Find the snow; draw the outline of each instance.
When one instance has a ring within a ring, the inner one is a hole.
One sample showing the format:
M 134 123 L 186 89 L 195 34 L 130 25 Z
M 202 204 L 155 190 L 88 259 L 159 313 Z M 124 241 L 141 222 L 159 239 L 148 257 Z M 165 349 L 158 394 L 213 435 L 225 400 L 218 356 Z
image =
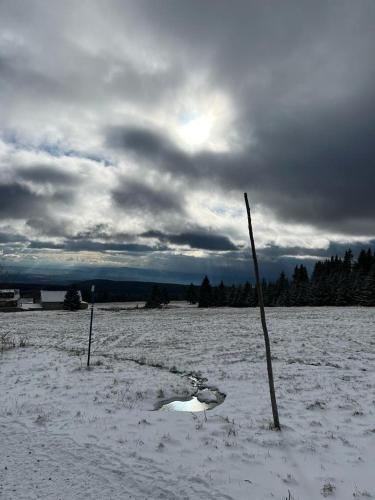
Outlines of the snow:
M 276 308 L 267 310 L 274 362 L 275 379 L 282 433 L 270 429 L 271 413 L 264 355 L 264 344 L 257 309 L 200 309 L 185 305 L 162 310 L 120 310 L 113 304 L 101 304 L 95 309 L 91 369 L 85 369 L 90 310 L 9 313 L 1 317 L 1 332 L 12 332 L 16 342 L 27 339 L 27 346 L 4 351 L 0 356 L 0 499 L 80 499 L 84 498 L 133 499 L 286 499 L 305 500 L 329 497 L 342 500 L 375 497 L 375 365 L 374 308 Z M 180 372 L 200 372 L 208 384 L 227 394 L 224 403 L 204 413 L 153 411 L 160 400 L 174 397 L 184 399 L 193 393 L 189 378 Z

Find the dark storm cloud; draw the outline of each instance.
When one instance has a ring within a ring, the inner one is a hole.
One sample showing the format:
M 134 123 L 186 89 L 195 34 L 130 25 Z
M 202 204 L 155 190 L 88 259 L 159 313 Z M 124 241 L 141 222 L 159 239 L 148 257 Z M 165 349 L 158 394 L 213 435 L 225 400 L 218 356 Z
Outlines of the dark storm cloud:
M 169 189 L 160 187 L 150 187 L 145 184 L 131 179 L 120 181 L 118 187 L 112 191 L 112 197 L 117 206 L 124 210 L 153 213 L 157 213 L 171 211 L 183 212 L 182 201 L 176 192 L 170 191 Z
M 188 179 L 192 183 L 204 181 L 206 188 L 216 183 L 223 188 L 250 192 L 252 200 L 270 207 L 282 219 L 289 222 L 309 223 L 335 231 L 353 234 L 372 234 L 374 230 L 373 222 L 375 215 L 375 143 L 373 136 L 372 120 L 375 113 L 375 89 L 366 95 L 356 98 L 355 102 L 330 105 L 312 110 L 303 106 L 292 115 L 283 112 L 270 123 L 260 123 L 254 132 L 255 144 L 239 154 L 205 152 L 193 154 L 184 153 L 168 139 L 153 131 L 124 129 L 121 134 L 116 132 L 123 140 L 117 142 L 126 150 L 158 168 Z M 113 133 L 109 132 L 109 142 L 113 144 Z
M 186 245 L 191 248 L 198 249 L 218 251 L 231 251 L 239 249 L 227 236 L 201 231 L 193 232 L 187 232 L 176 234 L 167 234 L 160 231 L 148 231 L 141 234 L 140 236 L 146 238 L 155 238 L 162 242 L 165 242 L 177 245 Z
M 47 214 L 42 217 L 37 217 L 26 220 L 26 225 L 30 228 L 45 236 L 50 237 L 59 237 L 68 236 L 71 232 L 70 223 L 62 217 L 56 217 L 54 218 Z
M 49 203 L 65 204 L 72 201 L 72 193 L 68 191 L 61 191 L 51 195 L 49 194 L 41 194 L 33 192 L 29 188 L 17 183 L 12 183 L 10 184 L 0 184 L 0 212 L 2 217 L 9 218 L 21 219 L 31 215 L 43 215 L 48 209 Z
M 0 3 L 0 27 L 5 33 L 0 49 L 0 91 L 4 97 L 3 102 L 5 109 L 11 111 L 20 104 L 31 110 L 42 113 L 55 106 L 92 106 L 93 102 L 96 106 L 105 108 L 109 101 L 114 102 L 123 99 L 124 95 L 134 103 L 140 103 L 152 107 L 176 88 L 184 83 L 184 69 L 181 65 L 174 66 L 166 65 L 150 68 L 141 63 L 139 57 L 122 50 L 118 39 L 115 52 L 110 45 L 110 39 L 116 31 L 124 37 L 124 45 L 132 38 L 127 27 L 131 13 L 131 4 L 116 5 L 113 1 L 106 9 L 108 24 L 103 23 L 102 6 L 94 2 L 89 9 L 79 8 L 73 3 L 60 4 L 52 1 L 48 5 L 37 0 L 30 6 L 8 1 Z M 81 43 L 80 35 L 89 37 L 97 30 L 101 35 L 102 41 L 96 51 L 92 46 L 96 43 Z M 74 32 L 75 22 L 81 23 L 78 32 Z
M 106 131 L 107 146 L 128 151 L 141 159 L 145 159 L 162 169 L 175 173 L 184 173 L 188 176 L 194 175 L 196 164 L 193 157 L 180 149 L 167 137 L 158 131 L 139 127 L 118 127 L 109 127 Z
M 73 240 L 85 240 L 92 239 L 109 240 L 117 242 L 122 242 L 124 241 L 131 242 L 135 239 L 136 235 L 130 233 L 120 232 L 116 232 L 109 224 L 105 224 L 101 223 L 87 228 L 87 229 L 69 237 Z
M 22 218 L 27 214 L 35 212 L 39 213 L 43 208 L 44 201 L 42 196 L 31 192 L 28 188 L 17 184 L 2 184 L 0 187 L 0 211 L 3 217 Z
M 81 241 L 66 241 L 62 243 L 56 243 L 45 241 L 31 241 L 29 247 L 32 249 L 44 249 L 63 250 L 73 252 L 87 251 L 94 252 L 104 252 L 108 251 L 115 252 L 128 252 L 141 253 L 167 250 L 167 247 L 163 246 L 157 247 L 133 243 L 105 243 L 88 240 L 83 240 Z
M 232 126 L 238 134 L 240 147 L 236 153 L 216 154 L 211 152 L 185 153 L 159 130 L 128 126 L 107 129 L 107 145 L 120 148 L 153 166 L 190 180 L 190 187 L 199 182 L 214 189 L 216 185 L 238 191 L 249 190 L 252 200 L 270 208 L 284 221 L 306 223 L 335 232 L 370 235 L 374 234 L 375 198 L 372 194 L 375 188 L 373 122 L 375 107 L 375 73 L 372 61 L 375 42 L 375 3 L 368 1 L 357 3 L 347 1 L 317 2 L 291 0 L 285 3 L 241 1 L 234 6 L 224 1 L 215 2 L 215 8 L 208 2 L 189 2 L 177 6 L 172 2 L 137 2 L 133 7 L 140 19 L 146 13 L 145 22 L 149 30 L 177 49 L 184 47 L 191 56 L 197 69 L 206 64 L 213 82 L 217 83 L 231 95 L 237 117 Z
M 199 228 L 208 221 L 199 220 L 199 205 L 189 212 L 183 209 L 199 190 L 197 199 L 227 197 L 231 205 L 247 189 L 252 205 L 258 202 L 272 221 L 272 211 L 281 221 L 315 225 L 318 229 L 307 238 L 309 246 L 321 235 L 326 242 L 333 233 L 374 236 L 375 196 L 373 121 L 375 110 L 375 73 L 373 59 L 375 40 L 375 3 L 371 0 L 314 0 L 257 1 L 193 0 L 178 3 L 171 0 L 116 0 L 84 2 L 3 1 L 0 6 L 0 137 L 13 134 L 14 140 L 1 147 L 0 211 L 3 218 L 25 219 L 27 232 L 34 235 L 31 247 L 75 251 L 152 251 L 169 244 L 225 252 L 214 264 L 207 258 L 206 269 L 216 266 L 217 277 L 226 261 L 240 272 L 249 266 L 242 258 L 243 251 L 219 229 L 217 235 Z M 206 140 L 210 147 L 226 142 L 226 153 L 207 150 L 189 152 L 181 147 L 186 116 L 213 117 L 212 135 Z M 259 251 L 266 268 L 276 271 L 281 260 L 291 267 L 303 253 L 321 257 L 336 252 L 332 245 L 327 250 L 298 247 L 268 247 Z M 159 231 L 143 233 L 143 238 L 154 238 L 162 246 L 139 245 L 131 219 L 136 214 L 140 233 L 151 227 Z M 241 222 L 228 212 L 222 222 L 232 221 L 228 234 L 241 236 Z M 188 269 L 203 263 L 185 256 L 175 264 Z M 66 156 L 72 150 L 70 161 L 58 168 L 49 156 Z M 215 96 L 224 97 L 226 111 L 215 110 Z M 81 173 L 88 169 L 83 182 L 72 171 L 79 162 Z M 19 167 L 23 162 L 7 162 L 12 153 L 32 167 Z M 64 243 L 50 243 L 39 240 L 59 237 Z M 276 241 L 290 240 L 288 229 Z M 159 258 L 172 265 L 170 253 Z M 80 155 L 93 160 L 80 163 Z M 184 231 L 177 229 L 175 214 Z M 107 139 L 101 143 L 101 130 Z
M 79 182 L 78 176 L 63 170 L 64 169 L 57 169 L 56 167 L 44 165 L 34 165 L 26 168 L 16 170 L 19 178 L 37 183 L 43 184 L 47 183 L 59 185 L 73 185 Z
M 0 232 L 0 244 L 11 243 L 25 242 L 27 240 L 26 239 L 23 235 Z

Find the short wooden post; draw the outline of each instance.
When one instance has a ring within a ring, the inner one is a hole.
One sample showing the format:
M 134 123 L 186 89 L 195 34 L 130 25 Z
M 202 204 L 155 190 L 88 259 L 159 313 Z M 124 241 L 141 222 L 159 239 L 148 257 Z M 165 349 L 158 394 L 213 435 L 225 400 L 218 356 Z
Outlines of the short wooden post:
M 261 321 L 264 334 L 265 345 L 268 376 L 270 394 L 272 409 L 274 424 L 275 429 L 280 430 L 280 426 L 278 412 L 274 383 L 273 374 L 271 354 L 270 344 L 266 320 L 263 297 L 262 288 L 260 280 L 259 270 L 254 239 L 251 219 L 250 208 L 248 200 L 247 193 L 244 193 L 246 207 L 248 220 L 248 226 L 253 258 L 258 300 L 260 311 Z
M 90 323 L 89 338 L 88 349 L 87 366 L 89 369 L 90 363 L 91 345 L 92 335 L 93 315 L 94 310 L 95 294 L 95 285 L 91 285 L 91 306 Z

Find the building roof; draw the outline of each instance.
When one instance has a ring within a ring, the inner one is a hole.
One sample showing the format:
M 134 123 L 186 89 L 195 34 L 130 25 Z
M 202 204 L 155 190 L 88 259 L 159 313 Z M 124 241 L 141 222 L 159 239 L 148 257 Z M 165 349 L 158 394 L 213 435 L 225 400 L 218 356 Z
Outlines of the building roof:
M 20 296 L 20 290 L 18 289 L 0 289 L 0 298 L 3 300 L 14 300 L 19 298 Z M 8 298 L 7 296 L 8 294 Z
M 41 302 L 50 303 L 62 303 L 64 300 L 66 294 L 66 290 L 57 291 L 41 290 Z M 81 290 L 78 290 L 78 293 L 81 300 L 82 300 Z

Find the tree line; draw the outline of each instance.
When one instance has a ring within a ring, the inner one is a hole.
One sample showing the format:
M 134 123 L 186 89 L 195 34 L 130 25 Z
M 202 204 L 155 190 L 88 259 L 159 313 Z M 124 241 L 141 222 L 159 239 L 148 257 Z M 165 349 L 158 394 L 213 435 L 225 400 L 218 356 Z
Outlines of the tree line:
M 375 254 L 370 249 L 361 251 L 355 261 L 352 252 L 349 248 L 345 253 L 344 257 L 333 256 L 329 259 L 316 262 L 310 277 L 306 268 L 303 264 L 296 266 L 290 280 L 283 271 L 276 281 L 262 281 L 262 288 L 265 305 L 271 307 L 326 306 L 351 306 L 355 305 L 368 306 L 375 306 Z M 222 280 L 219 286 L 212 286 L 207 276 L 205 276 L 199 288 L 192 284 L 188 287 L 186 299 L 190 304 L 196 304 L 200 307 L 256 307 L 258 303 L 256 287 L 248 282 L 242 285 L 225 286 Z

